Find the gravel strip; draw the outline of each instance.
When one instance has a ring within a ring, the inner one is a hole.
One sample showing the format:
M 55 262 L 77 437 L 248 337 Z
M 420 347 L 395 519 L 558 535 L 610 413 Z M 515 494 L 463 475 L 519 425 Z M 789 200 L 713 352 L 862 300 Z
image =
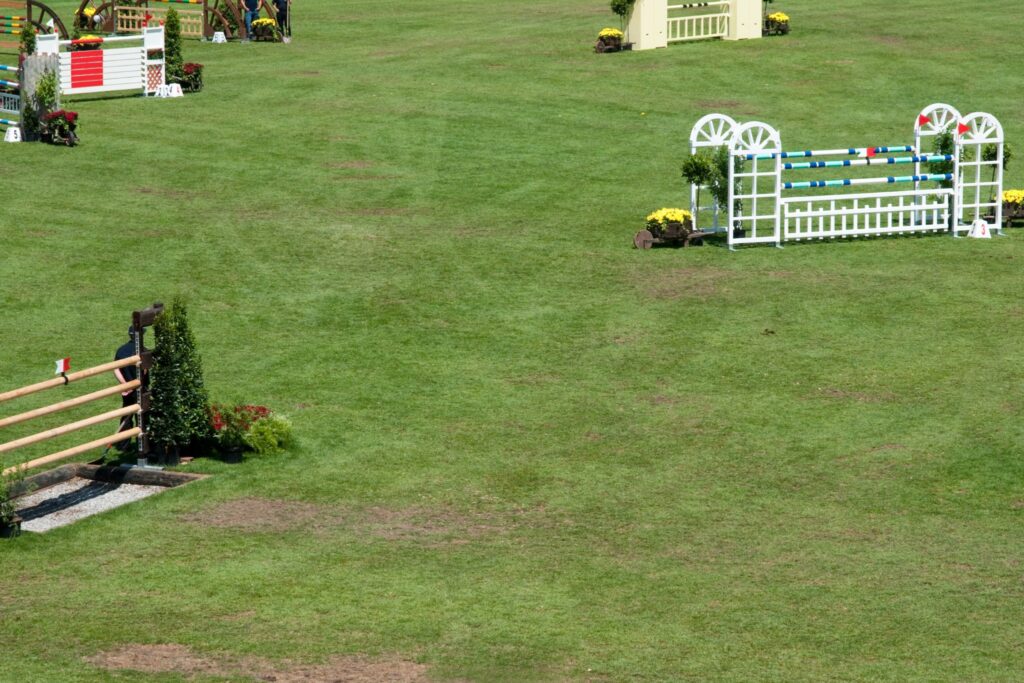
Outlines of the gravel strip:
M 22 497 L 17 501 L 18 513 L 23 519 L 22 530 L 39 533 L 70 524 L 81 519 L 127 504 L 166 490 L 161 486 L 110 483 L 81 478 L 75 478 Z

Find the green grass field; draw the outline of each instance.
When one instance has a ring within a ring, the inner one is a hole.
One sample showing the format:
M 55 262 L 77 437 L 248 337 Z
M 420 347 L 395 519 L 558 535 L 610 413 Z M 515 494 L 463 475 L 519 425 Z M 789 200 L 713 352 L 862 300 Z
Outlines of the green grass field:
M 55 531 L 0 543 L 0 681 L 270 680 L 330 680 L 327 670 L 377 681 L 402 670 L 417 681 L 1013 681 L 1024 671 L 1024 466 L 1022 462 L 1024 229 L 1001 239 L 901 238 L 744 249 L 632 250 L 631 239 L 648 211 L 689 201 L 679 170 L 693 122 L 712 110 L 773 124 L 787 149 L 909 143 L 916 114 L 933 101 L 993 113 L 1024 155 L 1018 0 L 992 0 L 964 12 L 964 2 L 778 0 L 795 25 L 786 38 L 689 44 L 644 53 L 592 54 L 597 30 L 617 23 L 605 0 L 295 1 L 295 41 L 291 45 L 185 43 L 185 59 L 206 64 L 206 89 L 185 99 L 85 98 L 72 102 L 81 117 L 79 148 L 3 145 L 1 390 L 48 378 L 54 359 L 70 354 L 77 369 L 109 360 L 133 309 L 180 294 L 187 299 L 214 400 L 265 403 L 293 419 L 300 444 L 286 454 L 229 465 L 203 458 L 183 468 L 215 476 Z M 1024 187 L 1024 158 L 1007 171 L 1006 187 Z M 132 668 L 117 668 L 117 652 L 142 653 Z M 52 397 L 3 406 L 5 416 Z

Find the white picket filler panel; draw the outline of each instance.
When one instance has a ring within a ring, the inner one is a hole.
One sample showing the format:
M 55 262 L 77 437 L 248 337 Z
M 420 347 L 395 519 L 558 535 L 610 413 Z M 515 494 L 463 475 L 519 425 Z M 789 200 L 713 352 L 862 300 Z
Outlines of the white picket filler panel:
M 76 41 L 62 40 L 55 34 L 40 35 L 37 39 L 37 54 L 58 54 L 60 89 L 62 94 L 70 95 L 128 90 L 141 90 L 146 95 L 155 93 L 166 81 L 165 65 L 163 57 L 164 41 L 164 27 L 146 27 L 141 35 L 104 37 L 99 49 L 71 51 L 66 50 Z M 110 43 L 139 43 L 132 46 L 105 48 Z M 149 58 L 149 52 L 159 51 L 159 58 Z
M 956 156 L 958 160 L 957 179 L 957 210 L 958 220 L 953 229 L 955 235 L 969 230 L 973 222 L 984 218 L 991 211 L 994 215 L 994 228 L 998 234 L 1002 234 L 1002 206 L 1004 135 L 1001 125 L 992 115 L 982 112 L 967 114 L 958 124 L 956 136 Z M 995 146 L 995 159 L 983 160 L 983 149 L 989 145 Z
M 709 114 L 700 119 L 691 130 L 690 139 L 690 154 L 696 154 L 700 149 L 715 148 L 729 145 L 738 124 L 735 120 L 724 114 Z M 699 230 L 699 214 L 702 209 L 713 209 L 713 228 L 716 232 L 719 228 L 719 215 L 720 207 L 712 200 L 712 206 L 698 207 L 698 187 L 691 184 L 690 201 L 690 210 L 693 217 L 693 230 Z
M 666 47 L 668 43 L 675 42 L 721 38 L 727 40 L 755 39 L 761 37 L 762 10 L 761 0 L 707 0 L 699 2 L 685 2 L 665 0 L 635 0 L 627 21 L 627 40 L 633 44 L 633 50 L 644 50 Z
M 786 197 L 782 199 L 783 240 L 826 239 L 905 233 L 946 231 L 951 210 L 953 191 L 948 189 L 938 189 L 815 196 Z
M 963 117 L 950 105 L 934 104 L 920 114 L 915 125 L 915 145 L 906 145 L 783 152 L 776 129 L 758 121 L 740 125 L 722 114 L 704 116 L 691 132 L 691 151 L 720 144 L 731 123 L 733 134 L 729 144 L 731 158 L 729 183 L 728 242 L 730 249 L 743 244 L 781 243 L 790 240 L 823 239 L 923 232 L 968 232 L 973 222 L 992 217 L 998 232 L 1002 221 L 1003 154 L 1004 132 L 994 116 L 980 112 Z M 914 175 L 784 182 L 784 171 L 861 166 L 890 166 L 913 163 Z M 793 190 L 912 183 L 913 189 L 882 192 L 856 192 L 822 195 L 783 195 Z M 931 154 L 921 151 L 922 139 L 948 131 L 952 125 L 956 148 L 953 154 Z M 925 173 L 922 165 L 934 162 L 953 162 L 952 173 Z M 786 159 L 846 156 L 855 158 L 830 161 L 782 162 Z M 695 188 L 691 187 L 691 208 L 696 208 Z M 938 187 L 922 188 L 922 183 L 939 183 Z M 912 156 L 876 156 L 909 152 Z M 989 159 L 983 159 L 986 147 L 991 145 Z
M 693 2 L 668 5 L 667 30 L 667 43 L 728 37 L 729 33 L 729 24 L 732 0 L 715 0 L 706 2 Z
M 737 245 L 771 243 L 781 245 L 781 223 L 779 214 L 781 185 L 781 142 L 779 132 L 767 124 L 755 121 L 740 125 L 735 130 L 729 145 L 731 160 L 729 165 L 728 244 L 731 250 Z M 745 191 L 747 184 L 750 189 Z

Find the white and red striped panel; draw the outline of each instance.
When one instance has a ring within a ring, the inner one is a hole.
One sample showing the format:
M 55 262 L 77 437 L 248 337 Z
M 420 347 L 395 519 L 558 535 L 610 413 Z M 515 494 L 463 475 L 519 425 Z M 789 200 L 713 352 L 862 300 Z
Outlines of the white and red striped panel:
M 146 75 L 146 54 L 144 48 L 131 48 L 97 49 L 91 50 L 60 53 L 59 58 L 61 92 L 68 95 L 118 90 L 148 89 Z

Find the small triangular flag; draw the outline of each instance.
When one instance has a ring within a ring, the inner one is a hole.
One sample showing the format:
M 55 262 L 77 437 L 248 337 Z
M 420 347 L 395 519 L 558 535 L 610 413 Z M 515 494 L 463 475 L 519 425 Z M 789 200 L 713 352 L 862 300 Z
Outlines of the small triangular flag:
M 55 374 L 59 375 L 67 372 L 70 368 L 70 357 L 65 357 L 67 358 L 60 359 L 55 362 L 56 367 Z
M 962 135 L 970 130 L 970 126 L 961 122 L 957 125 L 957 134 Z
M 931 119 L 927 116 L 923 115 L 919 115 L 918 122 L 918 127 L 931 123 Z
M 866 149 L 866 156 L 869 158 L 876 156 L 876 148 L 874 147 L 869 147 L 867 148 Z

